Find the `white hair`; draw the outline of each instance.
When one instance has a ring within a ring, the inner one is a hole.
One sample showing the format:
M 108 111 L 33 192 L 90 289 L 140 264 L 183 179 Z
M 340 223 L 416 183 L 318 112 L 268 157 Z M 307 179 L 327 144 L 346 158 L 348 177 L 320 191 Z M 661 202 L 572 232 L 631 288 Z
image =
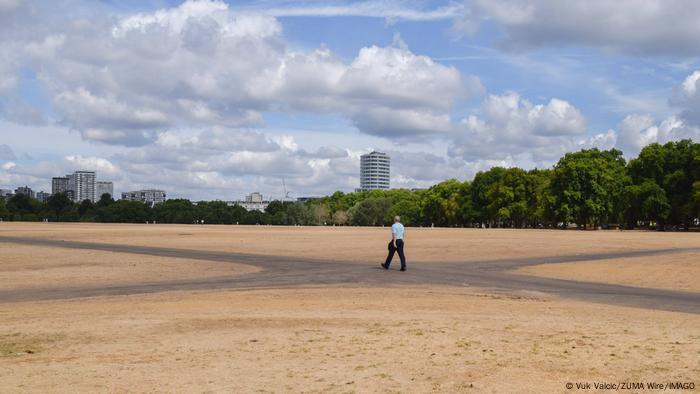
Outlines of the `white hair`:
M 399 217 L 398 215 L 394 217 L 394 221 L 396 222 L 400 222 L 400 215 Z

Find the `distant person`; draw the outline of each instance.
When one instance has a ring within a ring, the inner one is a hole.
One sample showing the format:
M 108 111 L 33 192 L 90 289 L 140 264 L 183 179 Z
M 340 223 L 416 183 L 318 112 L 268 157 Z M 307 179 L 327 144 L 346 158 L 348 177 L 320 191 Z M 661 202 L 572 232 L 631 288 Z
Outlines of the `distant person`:
M 388 247 L 389 252 L 387 257 L 385 263 L 381 264 L 382 268 L 386 269 L 388 270 L 392 260 L 395 252 L 398 251 L 401 263 L 401 267 L 400 271 L 406 271 L 406 261 L 404 253 L 404 226 L 401 224 L 399 216 L 395 216 L 394 223 L 391 228 L 392 234 L 392 240 L 389 242 Z

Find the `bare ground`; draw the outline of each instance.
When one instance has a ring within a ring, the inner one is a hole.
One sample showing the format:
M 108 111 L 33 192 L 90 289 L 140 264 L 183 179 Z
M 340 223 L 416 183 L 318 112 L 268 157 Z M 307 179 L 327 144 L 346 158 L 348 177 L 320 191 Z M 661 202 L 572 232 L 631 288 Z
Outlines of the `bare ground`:
M 700 292 L 700 253 L 680 253 L 665 256 L 621 258 L 583 263 L 562 263 L 531 266 L 519 269 L 518 272 L 543 277 L 591 282 L 608 283 L 639 287 Z
M 86 286 L 115 285 L 138 282 L 148 282 L 241 275 L 260 271 L 259 268 L 240 264 L 205 261 L 181 258 L 168 258 L 102 251 L 66 249 L 52 247 L 34 246 L 0 243 L 0 290 L 70 286 Z
M 349 289 L 323 288 L 185 294 L 181 293 L 0 306 L 2 388 L 15 392 L 224 392 L 531 392 L 563 392 L 567 381 L 698 381 L 700 371 L 700 316 L 597 305 L 537 297 L 511 297 L 458 289 Z
M 370 287 L 355 287 L 350 283 L 321 285 L 323 274 L 332 278 L 334 270 L 315 271 L 316 286 L 251 290 L 164 291 L 160 293 L 35 302 L 3 302 L 0 298 L 0 392 L 532 392 L 564 392 L 566 382 L 685 381 L 700 386 L 700 315 L 568 300 L 538 291 L 495 292 L 486 288 L 420 284 L 421 275 L 444 269 L 447 276 L 461 273 L 451 262 L 467 262 L 489 273 L 492 266 L 519 268 L 521 263 L 550 262 L 533 270 L 552 268 L 572 279 L 655 286 L 638 279 L 655 274 L 655 262 L 662 264 L 666 277 L 679 270 L 678 278 L 697 274 L 687 260 L 698 252 L 645 255 L 647 249 L 698 248 L 698 234 L 669 233 L 426 229 L 406 229 L 411 271 L 407 273 L 370 271 L 382 276 Z M 279 261 L 267 267 L 284 267 L 289 256 L 374 264 L 384 257 L 387 229 L 327 228 L 282 228 L 233 226 L 85 225 L 0 223 L 0 235 L 199 250 L 204 257 L 211 251 L 279 256 Z M 33 287 L 37 280 L 60 288 L 78 285 L 104 286 L 114 283 L 166 283 L 183 278 L 201 278 L 204 282 L 222 277 L 255 278 L 258 273 L 238 275 L 251 266 L 168 256 L 31 246 L 0 242 L 0 289 Z M 611 261 L 576 260 L 577 253 L 640 252 L 639 256 Z M 689 290 L 678 280 L 663 285 L 672 290 Z M 76 253 L 73 263 L 55 259 Z M 567 263 L 556 264 L 557 256 L 567 256 Z M 355 263 L 344 275 L 360 269 Z
M 194 249 L 199 250 L 290 256 L 368 263 L 382 261 L 386 255 L 386 246 L 391 237 L 389 228 L 246 226 L 112 224 L 56 223 L 1 223 L 0 235 L 131 245 Z M 568 255 L 580 253 L 625 251 L 645 249 L 696 247 L 700 246 L 700 233 L 671 233 L 649 232 L 532 230 L 419 228 L 406 228 L 406 252 L 409 259 L 426 263 L 460 261 L 481 261 L 489 259 L 520 258 L 542 256 Z

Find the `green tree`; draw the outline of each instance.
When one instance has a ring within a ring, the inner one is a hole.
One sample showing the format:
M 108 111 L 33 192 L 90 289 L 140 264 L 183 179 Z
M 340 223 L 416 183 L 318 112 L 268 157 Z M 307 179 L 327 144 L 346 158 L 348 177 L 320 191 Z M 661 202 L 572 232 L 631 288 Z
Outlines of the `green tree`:
M 78 206 L 78 213 L 82 221 L 90 221 L 92 217 L 94 214 L 94 206 L 91 200 L 87 199 L 84 199 Z
M 110 194 L 106 193 L 105 193 L 100 196 L 100 198 L 96 204 L 97 208 L 102 207 L 108 206 L 114 203 L 115 201 Z
M 2 198 L 0 198 L 0 219 L 5 220 L 9 220 L 9 212 L 7 209 L 5 200 Z
M 328 205 L 322 203 L 320 204 L 316 204 L 311 207 L 313 207 L 310 213 L 312 218 L 313 223 L 317 225 L 326 225 L 330 221 L 331 217 L 331 213 Z
M 304 203 L 298 202 L 288 204 L 286 213 L 287 217 L 287 225 L 306 225 L 311 223 L 313 219 L 311 210 Z
M 171 223 L 190 224 L 194 223 L 195 219 L 201 219 L 197 214 L 194 206 L 191 201 L 184 199 L 171 199 L 162 203 L 156 204 L 153 208 L 153 219 L 160 223 Z
M 649 180 L 654 182 L 664 191 L 669 207 L 668 213 L 663 221 L 673 225 L 688 227 L 696 215 L 693 215 L 691 201 L 694 182 L 700 180 L 700 144 L 693 143 L 690 139 L 674 142 L 670 142 L 663 145 L 657 144 L 651 144 L 643 148 L 638 157 L 630 161 L 628 166 L 630 175 L 634 184 L 639 185 Z
M 151 208 L 147 205 L 141 202 L 133 201 L 119 200 L 104 209 L 109 210 L 109 216 L 113 222 L 122 223 L 143 223 L 152 220 Z
M 386 224 L 386 219 L 391 206 L 391 201 L 389 198 L 381 197 L 370 197 L 356 203 L 348 212 L 351 224 L 362 226 L 376 226 Z
M 692 195 L 691 198 L 690 209 L 691 215 L 697 220 L 700 216 L 700 180 L 693 183 Z M 1 211 L 1 206 L 0 209 Z
M 460 211 L 459 207 L 460 195 L 462 184 L 455 179 L 451 179 L 438 183 L 430 188 L 422 194 L 421 210 L 425 225 L 453 226 L 458 222 Z
M 623 216 L 628 228 L 633 228 L 641 222 L 650 224 L 654 223 L 658 226 L 664 222 L 670 211 L 670 206 L 666 197 L 665 191 L 652 179 L 646 179 L 639 185 L 629 185 L 625 187 L 623 194 Z
M 530 226 L 534 228 L 542 226 L 549 226 L 553 220 L 552 210 L 550 204 L 552 200 L 550 197 L 549 191 L 552 174 L 552 170 L 547 169 L 543 170 L 536 169 L 528 171 L 526 179 L 526 198 L 527 212 L 526 216 Z
M 346 210 L 339 210 L 332 214 L 332 223 L 336 225 L 344 225 L 348 224 L 349 220 L 349 216 Z
M 611 221 L 618 220 L 618 216 L 622 192 L 629 181 L 622 152 L 618 150 L 601 151 L 595 148 L 572 153 L 567 153 L 555 166 L 550 189 L 553 196 L 554 208 L 556 218 L 565 225 L 569 223 L 575 223 L 580 227 L 585 228 L 588 224 L 599 225 Z
M 16 194 L 8 200 L 6 204 L 6 208 L 9 214 L 8 217 L 16 221 L 38 221 L 38 214 L 40 209 L 40 205 L 38 201 L 24 194 Z
M 54 216 L 49 220 L 62 221 L 70 221 L 69 218 L 74 207 L 74 203 L 69 199 L 65 193 L 58 193 L 50 196 L 46 203 L 47 210 Z M 77 211 L 76 214 L 77 217 Z

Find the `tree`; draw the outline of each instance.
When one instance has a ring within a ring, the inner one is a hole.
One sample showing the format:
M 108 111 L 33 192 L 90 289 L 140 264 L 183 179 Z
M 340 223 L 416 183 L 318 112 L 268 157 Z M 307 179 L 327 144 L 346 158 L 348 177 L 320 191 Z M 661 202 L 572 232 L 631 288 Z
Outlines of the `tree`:
M 271 201 L 265 210 L 265 212 L 273 216 L 281 212 L 286 212 L 287 207 L 285 203 L 281 201 L 277 200 L 273 200 L 275 201 Z
M 374 226 L 387 224 L 386 218 L 391 207 L 391 201 L 389 198 L 381 197 L 370 197 L 355 204 L 349 211 L 350 221 L 353 225 L 368 226 Z
M 172 199 L 155 205 L 152 209 L 153 211 L 153 219 L 161 223 L 171 223 L 190 224 L 194 223 L 195 219 L 202 219 L 196 215 L 197 213 L 194 206 L 191 201 L 184 199 Z
M 82 220 L 84 218 L 89 220 L 89 216 L 94 212 L 92 212 L 94 207 L 92 201 L 88 199 L 84 199 L 78 206 L 78 212 Z
M 312 214 L 307 206 L 303 203 L 299 202 L 288 204 L 286 213 L 287 215 L 287 224 L 292 225 L 304 225 L 309 224 L 312 220 Z
M 567 153 L 557 164 L 554 169 L 550 191 L 553 196 L 554 210 L 557 219 L 565 225 L 569 223 L 575 223 L 580 227 L 585 228 L 589 224 L 600 225 L 607 222 L 618 220 L 617 214 L 620 210 L 622 190 L 630 183 L 626 170 L 625 162 L 621 151 L 613 149 L 606 151 L 601 151 L 595 148 L 572 153 Z
M 700 217 L 700 181 L 693 182 L 693 188 L 692 195 L 690 203 L 690 208 L 691 216 L 697 221 Z M 0 206 L 0 211 L 2 209 Z
M 553 220 L 551 205 L 551 200 L 549 190 L 553 171 L 548 169 L 544 170 L 534 169 L 527 172 L 526 187 L 527 220 L 530 226 L 534 228 L 541 226 L 548 226 Z
M 60 221 L 67 221 L 68 217 L 74 206 L 74 203 L 69 199 L 65 193 L 58 193 L 50 196 L 46 203 L 47 208 L 53 215 L 53 220 Z
M 663 224 L 670 211 L 670 206 L 666 197 L 665 191 L 652 179 L 646 179 L 639 185 L 629 185 L 625 187 L 623 194 L 623 218 L 628 228 L 633 228 L 641 222 L 650 223 L 654 222 L 659 226 Z
M 109 193 L 103 193 L 100 197 L 100 198 L 96 204 L 97 208 L 102 207 L 108 206 L 114 203 L 115 201 Z
M 24 194 L 16 194 L 8 200 L 6 204 L 6 208 L 9 214 L 8 216 L 11 220 L 20 221 L 37 221 L 40 205 L 38 201 Z
M 493 194 L 493 185 L 497 184 L 504 175 L 506 169 L 501 167 L 494 167 L 489 170 L 484 172 L 478 172 L 471 183 L 470 187 L 471 201 L 474 219 L 480 226 L 485 225 L 492 228 L 496 223 L 497 217 L 495 217 L 493 210 L 493 206 L 490 199 Z
M 344 225 L 348 224 L 349 218 L 347 211 L 343 210 L 339 210 L 332 214 L 332 223 L 336 225 Z
M 147 221 L 150 221 L 152 216 L 150 207 L 142 202 L 136 201 L 119 200 L 104 209 L 107 209 L 112 222 L 123 223 L 143 223 Z
M 311 215 L 315 224 L 320 225 L 326 225 L 329 220 L 330 222 L 331 214 L 329 209 L 326 204 L 317 204 L 313 206 Z
M 4 220 L 8 220 L 9 218 L 9 212 L 7 209 L 5 200 L 2 198 L 0 198 L 0 219 Z
M 459 200 L 462 184 L 455 179 L 451 179 L 439 183 L 428 189 L 423 195 L 421 212 L 426 225 L 432 225 L 451 226 L 456 224 L 459 217 Z
M 693 184 L 700 179 L 700 144 L 693 143 L 690 139 L 674 142 L 669 142 L 663 145 L 654 143 L 643 148 L 637 158 L 630 161 L 628 167 L 632 182 L 636 185 L 641 185 L 646 182 L 651 181 L 663 189 L 668 206 L 668 212 L 664 219 L 666 223 L 687 228 L 696 215 L 692 213 L 692 204 Z

